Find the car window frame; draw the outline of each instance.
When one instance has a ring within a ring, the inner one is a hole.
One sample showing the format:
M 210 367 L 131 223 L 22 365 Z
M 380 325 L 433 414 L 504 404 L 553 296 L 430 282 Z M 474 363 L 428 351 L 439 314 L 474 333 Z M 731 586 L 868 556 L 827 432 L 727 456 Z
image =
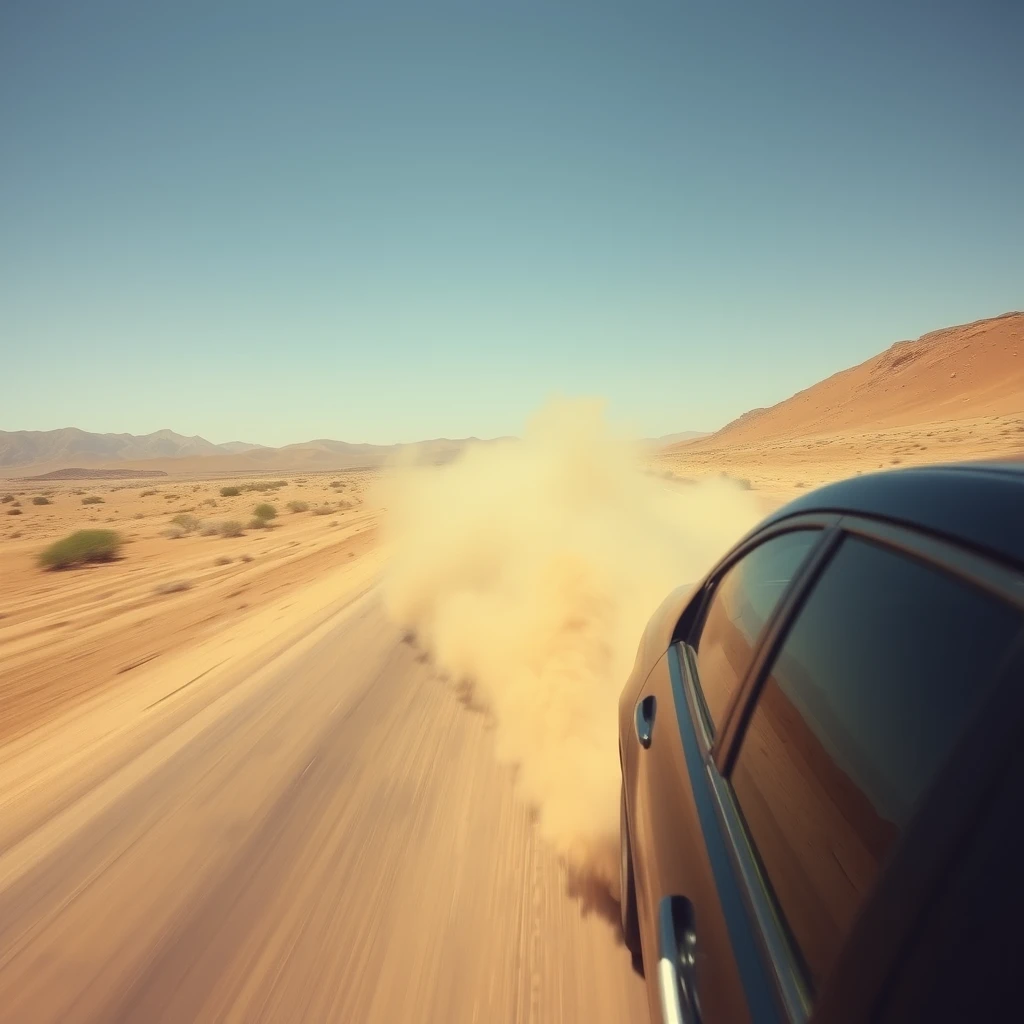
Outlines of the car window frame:
M 831 532 L 840 518 L 833 514 L 810 513 L 796 516 L 773 523 L 744 539 L 723 558 L 708 575 L 703 585 L 681 617 L 672 638 L 672 643 L 683 643 L 688 654 L 682 663 L 688 688 L 692 689 L 693 706 L 691 712 L 703 755 L 712 754 L 728 745 L 731 723 L 755 668 L 759 665 L 761 650 L 780 620 L 800 581 L 814 571 L 825 551 L 834 542 Z M 783 534 L 804 531 L 821 533 L 816 543 L 812 544 L 797 572 L 787 585 L 753 645 L 751 659 L 728 701 L 719 727 L 715 729 L 699 680 L 693 655 L 696 649 L 691 642 L 703 627 L 710 606 L 725 575 L 737 564 L 762 545 Z
M 757 940 L 786 1016 L 793 1021 L 805 1021 L 813 1010 L 824 1019 L 849 1009 L 851 999 L 872 1000 L 908 941 L 909 922 L 921 914 L 937 880 L 914 875 L 922 851 L 929 851 L 933 864 L 940 864 L 962 831 L 964 819 L 977 810 L 969 800 L 959 800 L 956 810 L 946 806 L 942 787 L 971 764 L 992 725 L 989 717 L 1000 704 L 1008 705 L 1006 714 L 997 717 L 997 729 L 1008 732 L 1007 720 L 1016 723 L 1009 704 L 1024 715 L 1024 693 L 1014 693 L 1013 681 L 1024 662 L 1024 574 L 953 542 L 923 531 L 864 516 L 838 514 L 787 590 L 761 636 L 744 681 L 737 692 L 706 769 L 718 820 Z M 1022 613 L 1022 626 L 987 701 L 978 709 L 976 718 L 926 792 L 919 809 L 897 841 L 872 895 L 860 908 L 829 977 L 812 999 L 799 952 L 783 921 L 728 778 L 752 711 L 780 646 L 824 570 L 846 536 L 863 538 L 939 569 L 1016 607 Z M 885 927 L 881 943 L 877 926 L 886 919 L 885 898 L 905 897 L 913 891 L 916 903 L 905 911 L 905 929 Z M 921 818 L 927 823 L 927 840 L 921 840 Z M 979 776 L 970 790 L 975 795 L 983 781 Z M 865 986 L 870 977 L 876 987 Z
M 811 512 L 795 515 L 772 523 L 743 539 L 717 564 L 681 616 L 674 631 L 669 656 L 677 658 L 683 701 L 676 714 L 686 715 L 693 728 L 718 829 L 727 851 L 733 883 L 748 914 L 746 924 L 753 931 L 755 944 L 761 949 L 761 966 L 770 973 L 773 990 L 772 995 L 783 1019 L 804 1020 L 810 1008 L 798 968 L 793 963 L 782 921 L 776 916 L 771 891 L 761 877 L 749 873 L 758 871 L 756 855 L 749 848 L 746 857 L 737 858 L 735 847 L 743 842 L 744 824 L 736 806 L 729 807 L 730 790 L 720 771 L 719 762 L 729 752 L 735 721 L 754 680 L 763 668 L 766 648 L 772 645 L 840 541 L 838 513 Z M 809 529 L 820 533 L 778 601 L 755 642 L 750 661 L 729 702 L 719 732 L 713 736 L 707 729 L 691 639 L 704 620 L 705 612 L 723 576 L 750 552 L 778 535 Z M 701 780 L 692 779 L 693 786 L 701 785 Z

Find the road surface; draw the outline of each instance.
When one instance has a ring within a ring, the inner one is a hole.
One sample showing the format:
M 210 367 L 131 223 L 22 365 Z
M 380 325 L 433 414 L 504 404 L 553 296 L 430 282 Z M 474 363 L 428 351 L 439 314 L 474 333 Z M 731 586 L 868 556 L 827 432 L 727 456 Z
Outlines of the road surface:
M 373 590 L 324 623 L 298 647 L 258 669 L 219 669 L 179 683 L 129 715 L 124 700 L 149 700 L 142 691 L 93 713 L 119 725 L 76 721 L 2 752 L 0 774 L 0 1020 L 16 1022 L 83 1021 L 599 1022 L 647 1020 L 645 993 L 607 912 L 570 895 L 563 870 L 514 794 L 511 770 L 495 763 L 485 716 L 466 709 L 386 620 Z

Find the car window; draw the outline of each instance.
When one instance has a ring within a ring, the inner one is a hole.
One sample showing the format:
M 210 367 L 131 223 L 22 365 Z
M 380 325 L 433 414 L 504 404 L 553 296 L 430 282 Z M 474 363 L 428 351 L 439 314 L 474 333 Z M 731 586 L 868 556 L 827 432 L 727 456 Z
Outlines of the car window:
M 1018 613 L 995 598 L 938 569 L 866 541 L 846 537 L 792 624 L 760 693 L 738 751 L 730 781 L 753 844 L 813 989 L 826 975 L 887 854 L 928 785 L 993 684 L 996 669 L 1021 625 Z
M 754 549 L 728 570 L 719 580 L 708 605 L 698 635 L 690 641 L 695 648 L 699 690 L 709 717 L 708 725 L 712 731 L 720 725 L 730 698 L 742 680 L 751 660 L 756 640 L 804 557 L 820 536 L 818 530 L 800 530 L 775 536 Z

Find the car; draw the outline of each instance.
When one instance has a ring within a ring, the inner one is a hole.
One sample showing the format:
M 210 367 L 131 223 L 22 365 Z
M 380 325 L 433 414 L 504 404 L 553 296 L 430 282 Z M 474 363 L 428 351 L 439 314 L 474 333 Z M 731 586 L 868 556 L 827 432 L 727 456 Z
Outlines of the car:
M 672 592 L 647 625 L 619 704 L 621 924 L 624 938 L 645 974 L 651 1018 L 669 1024 L 736 1022 L 1001 1020 L 1024 1018 L 1024 627 L 1024 462 L 919 467 L 855 477 L 808 493 L 775 512 L 738 543 L 701 582 Z

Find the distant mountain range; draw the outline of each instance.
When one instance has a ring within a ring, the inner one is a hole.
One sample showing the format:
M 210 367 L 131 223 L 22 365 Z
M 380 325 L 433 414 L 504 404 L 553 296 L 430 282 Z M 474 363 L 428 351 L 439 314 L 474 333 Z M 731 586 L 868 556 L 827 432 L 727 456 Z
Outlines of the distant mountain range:
M 209 473 L 219 472 L 238 473 L 292 469 L 325 470 L 377 467 L 400 450 L 414 446 L 420 458 L 432 462 L 448 461 L 469 444 L 483 443 L 478 438 L 429 440 L 412 446 L 351 443 L 323 438 L 276 448 L 238 440 L 217 445 L 199 436 L 185 436 L 166 429 L 144 435 L 87 432 L 74 427 L 48 431 L 0 431 L 0 470 L 9 476 L 12 469 L 57 470 L 76 468 L 92 470 L 106 468 Z
M 435 439 L 410 445 L 375 445 L 322 438 L 275 448 L 243 441 L 216 444 L 198 436 L 184 436 L 166 428 L 143 436 L 124 433 L 91 433 L 74 427 L 48 431 L 0 431 L 0 471 L 9 476 L 12 470 L 32 469 L 38 472 L 65 472 L 71 469 L 94 471 L 157 471 L 202 473 L 367 468 L 380 465 L 401 450 L 414 447 L 420 460 L 436 463 L 451 460 L 468 445 L 489 443 L 474 437 L 461 439 Z M 656 449 L 705 436 L 691 431 L 649 439 L 645 442 Z
M 199 436 L 187 437 L 166 429 L 143 435 L 123 433 L 94 433 L 70 427 L 48 431 L 0 431 L 0 466 L 19 466 L 73 460 L 137 460 L 240 453 L 258 449 L 264 446 L 240 441 L 214 444 Z

